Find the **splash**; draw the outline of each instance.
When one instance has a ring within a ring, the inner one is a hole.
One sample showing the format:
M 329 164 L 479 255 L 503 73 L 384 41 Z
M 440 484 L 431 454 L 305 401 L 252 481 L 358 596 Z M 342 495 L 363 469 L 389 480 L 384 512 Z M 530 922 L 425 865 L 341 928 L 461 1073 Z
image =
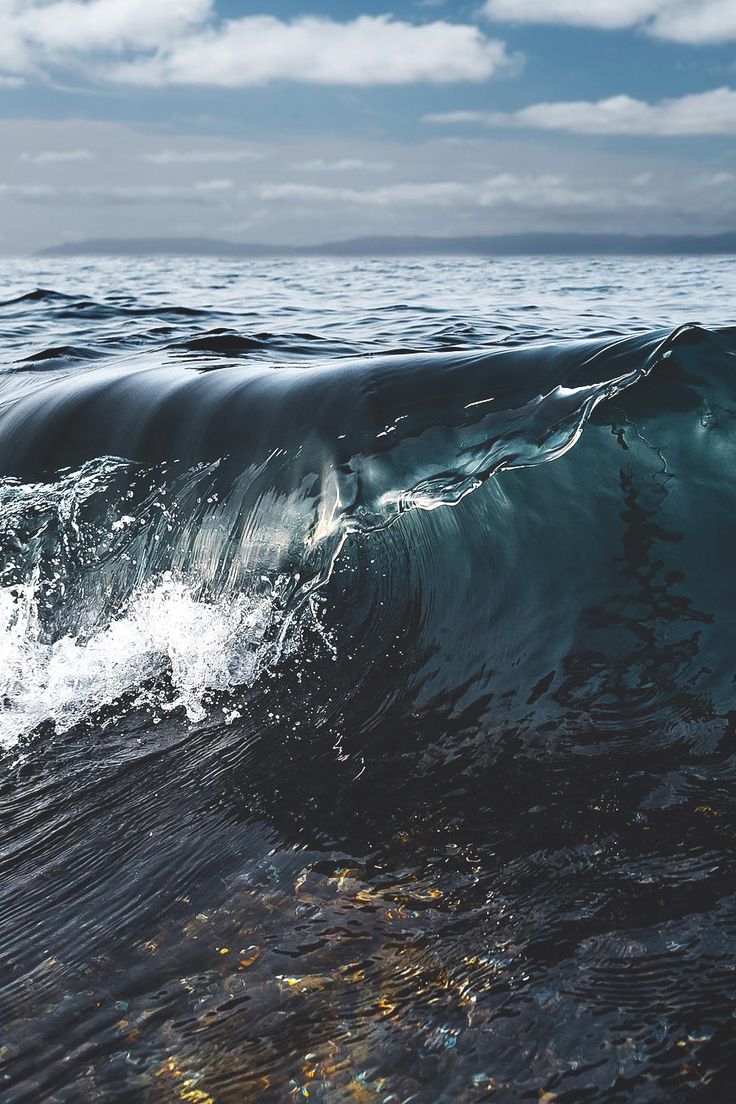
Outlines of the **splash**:
M 248 683 L 254 675 L 257 651 L 270 620 L 271 602 L 239 595 L 227 601 L 203 601 L 194 584 L 165 572 L 160 581 L 136 591 L 120 612 L 105 628 L 86 638 L 67 635 L 48 643 L 36 595 L 30 586 L 0 590 L 0 743 L 7 749 L 46 720 L 60 732 L 95 714 L 101 707 L 135 691 L 134 704 L 184 710 L 192 723 L 205 719 L 207 697 L 214 691 L 225 691 Z M 150 684 L 163 675 L 168 676 L 165 694 Z

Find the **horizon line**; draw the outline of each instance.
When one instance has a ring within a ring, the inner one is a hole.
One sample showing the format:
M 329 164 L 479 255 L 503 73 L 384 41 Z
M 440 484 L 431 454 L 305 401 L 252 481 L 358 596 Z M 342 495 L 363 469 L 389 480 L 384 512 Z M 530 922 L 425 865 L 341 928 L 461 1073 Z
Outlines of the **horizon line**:
M 425 235 L 371 235 L 307 244 L 282 244 L 232 241 L 204 236 L 153 236 L 118 238 L 91 238 L 51 245 L 29 255 L 39 257 L 86 255 L 109 256 L 140 255 L 197 255 L 253 257 L 362 256 L 462 255 L 466 256 L 620 254 L 668 254 L 674 253 L 736 255 L 736 230 L 707 234 L 685 233 L 653 233 L 537 231 L 512 233 L 439 236 Z

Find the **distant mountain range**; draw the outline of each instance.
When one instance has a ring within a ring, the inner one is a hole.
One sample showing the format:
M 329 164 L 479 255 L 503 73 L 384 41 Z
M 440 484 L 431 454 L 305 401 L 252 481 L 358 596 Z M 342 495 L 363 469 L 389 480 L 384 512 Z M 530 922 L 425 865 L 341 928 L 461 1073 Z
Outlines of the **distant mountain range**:
M 246 258 L 281 257 L 351 257 L 452 256 L 597 255 L 736 255 L 736 231 L 713 235 L 635 235 L 567 233 L 524 233 L 493 236 L 437 237 L 366 237 L 314 245 L 292 246 L 229 242 L 206 238 L 159 238 L 93 239 L 61 244 L 44 249 L 40 255 L 48 257 L 89 256 L 195 255 Z

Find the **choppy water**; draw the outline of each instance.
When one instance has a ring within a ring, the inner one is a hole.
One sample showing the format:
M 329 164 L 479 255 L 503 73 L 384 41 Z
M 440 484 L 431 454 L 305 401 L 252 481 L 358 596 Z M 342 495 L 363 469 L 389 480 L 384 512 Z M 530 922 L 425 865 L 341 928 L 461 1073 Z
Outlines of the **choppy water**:
M 0 1045 L 6 1101 L 226 1104 L 304 1100 L 325 1104 L 731 1101 L 736 1070 L 736 688 L 735 641 L 736 266 L 730 259 L 426 261 L 418 262 L 6 261 L 0 288 L 0 793 Z

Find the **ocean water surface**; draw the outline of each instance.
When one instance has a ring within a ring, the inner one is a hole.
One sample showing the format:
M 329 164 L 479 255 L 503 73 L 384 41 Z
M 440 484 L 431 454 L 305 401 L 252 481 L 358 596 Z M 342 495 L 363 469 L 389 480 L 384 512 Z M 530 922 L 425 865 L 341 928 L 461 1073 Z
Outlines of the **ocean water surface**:
M 648 1104 L 732 1101 L 736 1074 L 736 261 L 694 257 L 404 261 L 4 260 L 0 289 L 0 1098 L 8 1104 L 237 1104 L 302 1100 L 320 1104 Z

